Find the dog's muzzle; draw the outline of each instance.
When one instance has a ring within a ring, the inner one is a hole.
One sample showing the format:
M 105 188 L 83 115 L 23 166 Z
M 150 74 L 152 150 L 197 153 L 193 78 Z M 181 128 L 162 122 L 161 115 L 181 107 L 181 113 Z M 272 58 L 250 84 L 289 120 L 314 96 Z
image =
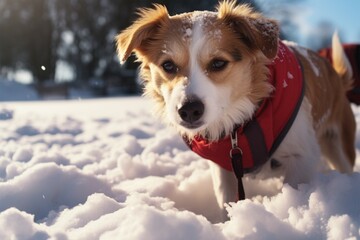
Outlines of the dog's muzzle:
M 204 104 L 199 100 L 195 99 L 191 99 L 193 100 L 188 100 L 178 109 L 178 113 L 182 121 L 180 124 L 185 127 L 190 129 L 194 129 L 200 127 L 203 123 L 201 120 L 205 110 Z

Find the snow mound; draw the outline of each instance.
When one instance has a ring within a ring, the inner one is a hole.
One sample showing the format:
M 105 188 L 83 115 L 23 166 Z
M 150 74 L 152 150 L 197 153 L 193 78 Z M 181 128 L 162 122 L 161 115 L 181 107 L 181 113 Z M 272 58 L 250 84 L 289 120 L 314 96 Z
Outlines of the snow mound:
M 212 188 L 211 174 L 208 162 L 200 158 L 189 150 L 178 135 L 173 130 L 162 125 L 150 114 L 151 104 L 140 98 L 118 98 L 102 100 L 8 103 L 1 107 L 0 116 L 5 116 L 0 123 L 0 239 L 122 239 L 126 240 L 143 239 L 299 239 L 358 239 L 360 227 L 360 206 L 358 202 L 360 195 L 360 161 L 358 152 L 354 174 L 346 175 L 335 172 L 319 174 L 312 183 L 300 185 L 297 189 L 284 185 L 277 178 L 262 182 L 245 179 L 247 193 L 252 198 L 236 203 L 230 203 L 227 208 L 231 220 L 219 223 L 219 211 Z M 353 106 L 357 122 L 360 122 L 360 108 Z M 360 145 L 357 137 L 357 150 Z

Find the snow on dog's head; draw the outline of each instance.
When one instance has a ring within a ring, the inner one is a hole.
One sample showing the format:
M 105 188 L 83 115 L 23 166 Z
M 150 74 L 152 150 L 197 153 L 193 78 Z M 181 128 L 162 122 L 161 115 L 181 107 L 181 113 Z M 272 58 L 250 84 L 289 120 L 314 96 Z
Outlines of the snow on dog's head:
M 117 36 L 118 55 L 123 63 L 133 51 L 141 63 L 141 75 L 145 83 L 145 93 L 156 101 L 160 115 L 169 123 L 177 128 L 181 134 L 191 138 L 198 134 L 213 140 L 217 140 L 223 135 L 231 132 L 235 124 L 242 124 L 251 118 L 262 99 L 268 96 L 273 89 L 267 81 L 268 69 L 266 65 L 277 55 L 278 27 L 274 21 L 265 18 L 254 12 L 247 5 L 237 6 L 234 1 L 225 1 L 219 4 L 216 12 L 198 11 L 170 16 L 164 6 L 156 5 L 151 9 L 141 9 L 139 19 Z

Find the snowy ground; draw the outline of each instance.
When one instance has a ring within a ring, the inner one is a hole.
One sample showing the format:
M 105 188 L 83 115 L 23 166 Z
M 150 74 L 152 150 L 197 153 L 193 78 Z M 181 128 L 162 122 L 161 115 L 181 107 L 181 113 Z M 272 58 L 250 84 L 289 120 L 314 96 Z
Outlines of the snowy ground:
M 315 181 L 294 189 L 275 180 L 262 183 L 252 182 L 246 191 L 252 195 L 265 194 L 271 197 L 255 197 L 229 206 L 230 221 L 218 223 L 218 210 L 213 193 L 208 163 L 189 151 L 177 134 L 164 126 L 151 115 L 151 106 L 145 99 L 135 97 L 79 101 L 0 103 L 0 239 L 144 239 L 149 240 L 178 239 L 360 239 L 360 158 L 358 153 L 356 171 L 353 175 L 344 175 L 334 172 L 319 175 Z M 353 108 L 360 123 L 360 108 Z

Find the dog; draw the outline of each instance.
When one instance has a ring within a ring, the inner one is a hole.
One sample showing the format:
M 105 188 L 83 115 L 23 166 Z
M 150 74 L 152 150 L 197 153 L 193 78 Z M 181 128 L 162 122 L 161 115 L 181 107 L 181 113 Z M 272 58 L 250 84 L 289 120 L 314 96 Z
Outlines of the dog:
M 354 82 L 352 87 L 350 91 L 347 92 L 347 96 L 350 102 L 356 104 L 356 105 L 360 105 L 360 43 L 346 43 L 348 44 L 343 44 L 342 46 L 352 68 L 353 78 Z M 319 50 L 318 51 L 319 55 L 327 59 L 331 62 L 332 62 L 332 48 L 323 48 Z
M 237 5 L 236 1 L 222 1 L 214 12 L 206 11 L 196 11 L 170 16 L 165 6 L 157 5 L 139 11 L 139 17 L 133 24 L 116 36 L 117 51 L 121 64 L 125 62 L 131 54 L 135 53 L 140 64 L 140 75 L 144 82 L 144 94 L 154 101 L 157 114 L 167 123 L 176 128 L 192 150 L 215 164 L 211 164 L 214 192 L 224 219 L 226 215 L 224 204 L 245 197 L 239 195 L 242 189 L 241 178 L 243 174 L 252 174 L 261 178 L 272 177 L 283 177 L 283 181 L 295 187 L 300 183 L 309 182 L 317 172 L 335 169 L 344 173 L 352 172 L 355 159 L 355 119 L 346 95 L 352 84 L 352 70 L 337 37 L 333 40 L 333 65 L 314 52 L 291 43 L 285 43 L 279 40 L 279 27 L 277 22 L 263 16 L 247 5 Z

